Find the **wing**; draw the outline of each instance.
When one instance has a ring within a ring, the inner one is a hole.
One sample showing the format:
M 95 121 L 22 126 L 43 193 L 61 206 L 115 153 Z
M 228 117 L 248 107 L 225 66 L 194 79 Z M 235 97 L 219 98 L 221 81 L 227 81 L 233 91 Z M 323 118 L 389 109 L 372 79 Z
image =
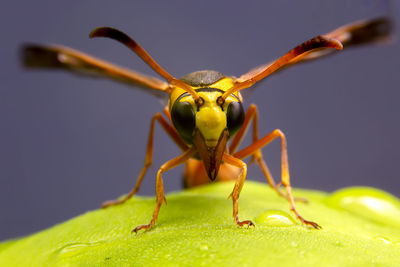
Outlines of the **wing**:
M 381 17 L 371 20 L 359 21 L 345 25 L 329 33 L 322 36 L 321 37 L 326 40 L 337 40 L 342 44 L 344 48 L 373 43 L 382 42 L 388 40 L 392 33 L 393 29 L 393 21 L 388 17 Z M 319 47 L 315 47 L 307 51 L 303 51 L 286 62 L 282 62 L 281 58 L 273 62 L 268 63 L 252 69 L 235 80 L 235 83 L 239 84 L 253 79 L 267 70 L 269 70 L 267 74 L 260 79 L 262 79 L 271 74 L 280 71 L 296 64 L 310 61 L 329 55 L 333 54 L 338 51 L 329 46 L 321 46 Z M 271 72 L 270 68 L 278 62 L 283 65 Z M 312 39 L 297 47 L 302 46 L 314 39 Z
M 164 93 L 169 93 L 170 87 L 168 83 L 157 78 L 145 75 L 110 63 L 96 58 L 84 53 L 67 47 L 55 45 L 51 46 L 47 46 L 32 44 L 27 44 L 21 47 L 22 60 L 25 67 L 30 68 L 35 68 L 56 69 L 65 70 L 76 74 L 98 78 L 106 78 L 132 86 L 139 87 L 145 89 L 152 89 L 151 92 L 157 95 L 164 95 Z
M 138 86 L 147 89 L 154 89 L 150 91 L 158 95 L 161 93 L 165 93 L 169 94 L 174 86 L 178 86 L 192 95 L 197 103 L 201 99 L 191 86 L 171 75 L 164 69 L 134 40 L 126 34 L 116 29 L 108 27 L 101 27 L 94 30 L 89 34 L 90 38 L 103 37 L 109 38 L 118 41 L 127 47 L 135 53 L 148 65 L 161 76 L 167 80 L 167 83 L 157 78 L 138 73 L 93 57 L 73 49 L 61 46 L 26 45 L 22 47 L 22 59 L 25 66 L 29 68 L 41 68 L 62 69 L 79 74 L 96 77 L 107 78 L 130 85 Z

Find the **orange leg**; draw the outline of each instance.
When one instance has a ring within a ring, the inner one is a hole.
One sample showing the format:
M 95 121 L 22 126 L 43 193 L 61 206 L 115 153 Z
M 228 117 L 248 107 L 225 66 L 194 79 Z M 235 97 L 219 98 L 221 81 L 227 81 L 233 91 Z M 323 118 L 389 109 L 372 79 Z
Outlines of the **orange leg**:
M 240 151 L 233 154 L 234 157 L 242 159 L 252 155 L 260 149 L 268 144 L 272 141 L 277 138 L 281 138 L 281 183 L 285 188 L 287 195 L 289 201 L 291 206 L 291 210 L 295 213 L 296 217 L 303 223 L 311 226 L 317 229 L 321 228 L 316 222 L 308 221 L 301 217 L 296 208 L 294 199 L 290 183 L 289 169 L 288 164 L 287 149 L 286 138 L 284 134 L 278 128 L 269 134 L 258 140 L 246 148 Z
M 227 163 L 233 165 L 242 169 L 242 171 L 239 177 L 236 182 L 233 190 L 230 196 L 232 198 L 233 204 L 233 216 L 235 221 L 237 225 L 242 226 L 246 225 L 250 226 L 254 226 L 253 222 L 249 220 L 241 221 L 239 221 L 238 214 L 238 202 L 239 196 L 245 181 L 247 173 L 247 164 L 242 161 L 226 153 L 224 153 L 222 160 Z
M 239 145 L 247 131 L 250 124 L 251 120 L 253 120 L 253 142 L 257 141 L 258 139 L 258 115 L 257 106 L 253 104 L 251 104 L 248 109 L 242 126 L 235 136 L 230 145 L 228 150 L 230 154 L 233 154 L 237 149 Z
M 160 208 L 163 202 L 166 202 L 164 194 L 163 182 L 162 177 L 162 173 L 175 167 L 182 164 L 192 156 L 196 151 L 194 147 L 192 147 L 187 150 L 181 155 L 163 164 L 159 169 L 157 173 L 156 182 L 156 206 L 151 220 L 149 224 L 145 225 L 140 225 L 131 231 L 136 233 L 142 229 L 147 230 L 153 226 L 157 219 Z
M 167 117 L 172 124 L 172 122 L 171 116 L 168 106 L 165 106 L 163 110 L 164 113 Z
M 246 116 L 243 124 L 241 128 L 232 141 L 229 147 L 229 153 L 233 154 L 236 150 L 247 130 L 250 124 L 251 120 L 253 121 L 252 138 L 252 142 L 255 143 L 258 139 L 258 114 L 257 105 L 251 104 L 246 113 Z M 252 162 L 255 161 L 260 167 L 269 184 L 280 196 L 285 198 L 289 200 L 289 197 L 282 193 L 278 186 L 277 186 L 265 161 L 264 161 L 261 149 L 257 149 L 252 155 Z M 296 202 L 297 201 L 307 202 L 307 200 L 303 198 L 295 198 Z
M 139 189 L 142 181 L 148 169 L 152 164 L 153 148 L 154 130 L 155 122 L 158 121 L 162 127 L 176 144 L 184 151 L 188 149 L 188 147 L 183 141 L 175 129 L 164 119 L 160 113 L 156 113 L 153 117 L 151 121 L 150 131 L 149 133 L 147 145 L 145 161 L 144 166 L 141 171 L 137 180 L 135 187 L 125 196 L 119 200 L 113 200 L 104 202 L 102 206 L 104 208 L 114 205 L 122 204 L 132 197 Z

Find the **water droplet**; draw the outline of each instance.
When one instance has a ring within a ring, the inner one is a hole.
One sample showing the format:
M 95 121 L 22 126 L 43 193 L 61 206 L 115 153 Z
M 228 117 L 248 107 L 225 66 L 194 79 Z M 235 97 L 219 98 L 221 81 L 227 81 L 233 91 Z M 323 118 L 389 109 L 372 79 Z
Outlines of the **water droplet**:
M 385 244 L 391 244 L 390 240 L 388 238 L 384 237 L 378 237 L 377 240 Z
M 284 227 L 291 226 L 295 225 L 295 220 L 287 213 L 283 211 L 277 210 L 268 210 L 268 211 L 261 213 L 255 220 L 257 224 L 268 226 L 273 226 Z
M 335 245 L 339 247 L 343 247 L 343 244 L 339 241 L 335 241 Z
M 66 245 L 55 251 L 58 252 L 58 257 L 69 257 L 77 255 L 83 253 L 89 248 L 95 246 L 99 245 L 104 242 L 102 241 L 98 242 L 88 243 L 74 243 Z
M 203 244 L 200 245 L 200 250 L 205 251 L 207 251 L 209 249 L 208 246 L 209 245 Z
M 386 192 L 378 189 L 365 187 L 353 187 L 340 190 L 335 192 L 326 199 L 326 203 L 331 206 L 344 209 L 352 213 L 370 220 L 388 225 L 400 226 L 400 202 L 397 198 Z
M 83 243 L 75 243 L 77 244 L 68 245 L 64 247 L 59 251 L 59 255 L 62 256 L 68 257 L 73 256 L 82 252 L 82 251 L 90 245 Z

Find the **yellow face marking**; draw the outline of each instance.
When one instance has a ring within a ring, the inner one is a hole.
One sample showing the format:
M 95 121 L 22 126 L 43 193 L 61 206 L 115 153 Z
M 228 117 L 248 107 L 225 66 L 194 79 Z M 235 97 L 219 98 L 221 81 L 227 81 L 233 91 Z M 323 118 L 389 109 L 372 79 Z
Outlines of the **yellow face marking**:
M 183 102 L 187 102 L 191 104 L 195 113 L 195 126 L 201 133 L 205 140 L 207 146 L 212 147 L 216 146 L 221 135 L 227 127 L 227 119 L 226 112 L 229 104 L 234 101 L 237 102 L 237 98 L 230 96 L 227 97 L 222 107 L 217 104 L 217 100 L 224 92 L 233 86 L 233 80 L 230 78 L 223 78 L 215 83 L 206 87 L 222 90 L 220 91 L 201 91 L 197 92 L 204 102 L 201 106 L 197 106 L 192 96 L 190 95 L 185 96 L 177 100 L 182 94 L 186 93 L 186 91 L 176 86 L 171 93 L 169 104 L 170 112 L 175 101 Z M 241 100 L 241 97 L 239 93 L 233 94 Z M 192 87 L 195 89 L 206 88 L 204 87 Z
M 217 98 L 222 94 L 219 92 L 199 92 L 200 97 L 204 100 L 204 104 L 200 107 L 198 111 L 195 111 L 196 115 L 196 128 L 198 128 L 202 134 L 205 140 L 207 146 L 211 147 L 215 147 L 222 132 L 226 128 L 227 124 L 226 118 L 226 114 L 217 103 Z
M 238 100 L 231 96 L 227 98 L 222 108 L 217 104 L 217 100 L 223 93 L 216 91 L 214 92 L 198 92 L 199 96 L 203 99 L 204 103 L 198 108 L 195 103 L 193 99 L 190 95 L 184 97 L 180 99 L 180 102 L 188 102 L 192 105 L 195 112 L 196 120 L 196 128 L 199 129 L 205 140 L 207 146 L 212 147 L 216 146 L 221 135 L 224 129 L 227 128 L 227 120 L 226 111 L 230 102 Z

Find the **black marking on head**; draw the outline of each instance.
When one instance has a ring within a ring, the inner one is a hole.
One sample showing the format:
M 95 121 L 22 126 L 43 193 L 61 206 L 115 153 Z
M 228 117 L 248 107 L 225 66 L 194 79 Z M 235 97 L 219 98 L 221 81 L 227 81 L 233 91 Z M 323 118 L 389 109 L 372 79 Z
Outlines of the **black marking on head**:
M 203 88 L 195 89 L 196 92 L 220 92 L 222 94 L 226 92 L 220 89 L 216 88 L 203 87 L 205 88 Z M 178 101 L 182 98 L 188 96 L 190 96 L 190 93 L 186 92 L 182 94 L 175 100 Z M 241 102 L 239 98 L 236 95 L 232 94 L 230 95 L 235 98 L 238 102 Z
M 190 96 L 190 93 L 186 92 L 182 94 L 174 101 L 176 102 L 180 101 L 183 97 Z
M 204 88 L 195 89 L 196 92 L 220 92 L 221 94 L 221 95 L 226 92 L 222 90 L 217 88 L 204 87 Z M 190 93 L 186 92 L 182 94 L 176 99 L 175 103 L 180 101 L 183 97 L 190 96 Z M 240 100 L 236 95 L 232 94 L 230 95 L 235 98 L 238 101 L 235 103 L 240 103 L 240 105 L 242 105 Z M 223 111 L 224 111 L 223 104 L 224 103 L 220 104 L 219 104 L 222 110 Z M 201 105 L 197 105 L 197 113 L 199 110 Z M 217 105 L 218 103 L 218 101 L 219 97 L 217 100 Z M 203 101 L 204 103 L 204 100 Z
M 180 80 L 194 87 L 205 86 L 211 85 L 212 84 L 226 77 L 225 75 L 219 72 L 210 70 L 202 70 L 204 71 L 199 71 L 193 72 L 182 77 Z
M 226 92 L 220 89 L 216 88 L 204 87 L 206 88 L 201 88 L 194 90 L 197 92 L 220 92 L 222 94 Z M 230 95 L 236 99 L 240 102 L 240 100 L 236 95 L 232 94 Z
M 195 89 L 196 92 L 219 92 L 223 94 L 225 91 L 222 90 L 217 88 L 204 87 L 204 88 Z

